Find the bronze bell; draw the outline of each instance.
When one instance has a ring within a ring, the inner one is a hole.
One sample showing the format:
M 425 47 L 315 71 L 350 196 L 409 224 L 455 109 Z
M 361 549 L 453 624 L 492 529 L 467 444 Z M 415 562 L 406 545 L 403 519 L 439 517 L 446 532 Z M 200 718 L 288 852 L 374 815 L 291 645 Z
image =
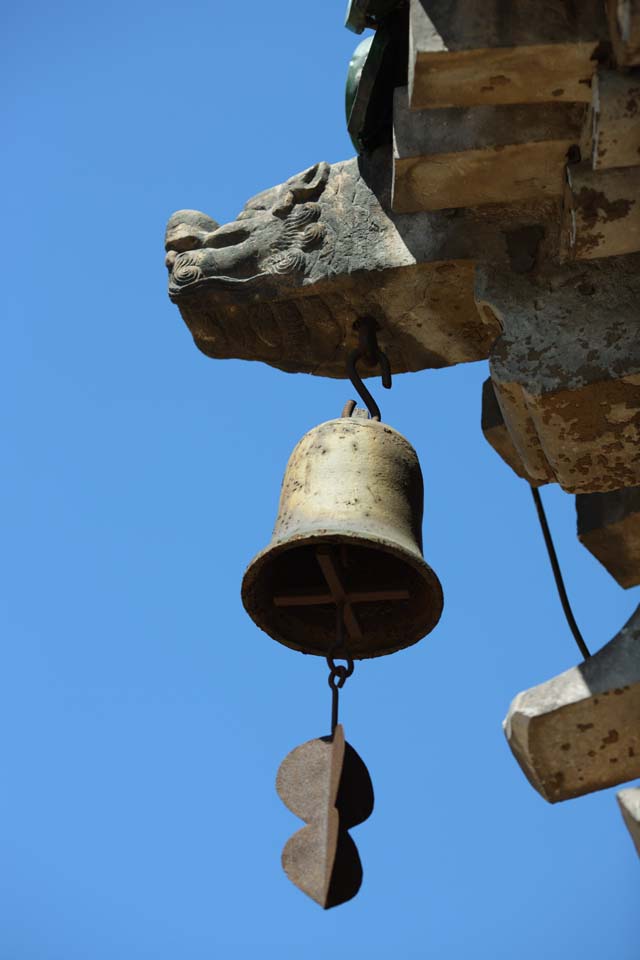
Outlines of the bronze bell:
M 436 626 L 443 608 L 441 583 L 422 555 L 423 478 L 415 450 L 402 435 L 379 421 L 355 416 L 330 420 L 310 430 L 296 446 L 286 468 L 275 527 L 270 545 L 253 559 L 243 578 L 242 599 L 247 612 L 261 629 L 287 647 L 326 657 L 336 639 L 336 605 L 343 611 L 348 653 L 354 660 L 392 653 L 416 643 Z

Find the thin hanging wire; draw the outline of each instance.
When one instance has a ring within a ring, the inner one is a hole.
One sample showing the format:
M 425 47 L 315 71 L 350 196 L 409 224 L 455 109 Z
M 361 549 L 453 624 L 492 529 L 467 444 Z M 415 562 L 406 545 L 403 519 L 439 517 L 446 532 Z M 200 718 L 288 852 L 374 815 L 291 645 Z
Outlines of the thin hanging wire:
M 574 617 L 569 601 L 556 552 L 550 531 L 541 497 L 538 488 L 530 486 L 531 491 L 537 512 L 545 543 L 547 549 L 561 604 L 569 626 L 578 647 L 584 659 L 588 659 L 591 655 Z

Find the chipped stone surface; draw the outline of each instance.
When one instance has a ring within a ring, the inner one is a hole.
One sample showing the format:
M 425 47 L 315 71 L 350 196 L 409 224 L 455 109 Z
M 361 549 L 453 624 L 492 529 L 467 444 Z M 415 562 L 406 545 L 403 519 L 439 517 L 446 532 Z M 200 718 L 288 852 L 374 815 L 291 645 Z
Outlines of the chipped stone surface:
M 504 723 L 505 734 L 514 755 L 533 787 L 548 801 L 554 803 L 613 786 L 640 776 L 640 606 L 619 634 L 588 660 L 550 680 L 517 695 L 511 705 Z
M 618 792 L 617 799 L 623 818 L 631 836 L 639 856 L 640 856 L 640 788 L 636 787 L 631 787 Z
M 578 495 L 576 501 L 578 536 L 583 545 L 595 556 L 624 589 L 640 584 L 640 486 L 610 492 Z
M 640 257 L 636 254 L 609 260 L 605 268 L 596 262 L 542 268 L 536 272 L 517 274 L 479 268 L 477 298 L 490 304 L 501 320 L 503 332 L 494 345 L 490 360 L 491 376 L 511 439 L 528 475 L 538 483 L 557 482 L 568 492 L 596 492 L 640 485 L 640 458 L 637 454 L 640 437 L 640 339 L 638 335 L 638 303 L 640 299 Z

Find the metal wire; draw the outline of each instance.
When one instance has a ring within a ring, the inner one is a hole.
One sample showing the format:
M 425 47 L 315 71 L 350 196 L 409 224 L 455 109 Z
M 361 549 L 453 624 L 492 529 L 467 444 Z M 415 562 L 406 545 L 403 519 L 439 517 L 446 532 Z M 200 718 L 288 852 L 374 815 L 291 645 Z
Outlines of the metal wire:
M 331 735 L 333 738 L 338 722 L 339 700 L 339 692 L 354 671 L 354 662 L 346 649 L 344 639 L 344 612 L 342 604 L 338 604 L 336 612 L 336 639 L 327 656 L 327 663 L 330 669 L 328 680 L 332 693 L 331 722 Z M 345 660 L 346 664 L 336 664 L 335 659 Z
M 582 656 L 586 659 L 591 655 L 574 617 L 569 601 L 556 552 L 550 531 L 541 497 L 537 488 L 530 486 L 551 565 L 555 580 L 557 589 L 562 607 L 569 626 Z

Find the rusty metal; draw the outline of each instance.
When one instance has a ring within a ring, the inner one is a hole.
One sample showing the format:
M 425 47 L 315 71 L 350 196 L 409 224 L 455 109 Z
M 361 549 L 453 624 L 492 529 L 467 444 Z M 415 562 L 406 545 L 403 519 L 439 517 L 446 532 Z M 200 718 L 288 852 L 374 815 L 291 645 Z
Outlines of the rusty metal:
M 373 787 L 366 766 L 353 748 L 345 742 L 343 726 L 337 725 L 332 736 L 309 741 L 291 752 L 282 763 L 277 775 L 276 788 L 283 803 L 307 824 L 286 843 L 282 856 L 282 865 L 290 880 L 325 909 L 344 903 L 358 893 L 362 879 L 362 866 L 358 852 L 348 830 L 367 819 L 372 813 L 374 805 Z
M 356 401 L 349 399 L 345 404 L 341 414 L 341 418 L 348 418 L 352 416 L 355 410 L 356 406 Z
M 435 573 L 422 558 L 423 479 L 415 450 L 401 434 L 373 419 L 350 417 L 331 420 L 312 429 L 297 445 L 287 465 L 275 527 L 270 544 L 249 565 L 242 584 L 242 602 L 255 623 L 274 639 L 296 650 L 325 657 L 335 639 L 335 608 L 342 605 L 351 658 L 360 659 L 391 653 L 415 643 L 431 631 L 438 621 L 443 607 L 442 589 Z
M 362 380 L 357 369 L 358 362 L 363 361 L 370 367 L 380 366 L 382 379 L 382 384 L 385 389 L 390 389 L 392 385 L 392 379 L 389 361 L 385 353 L 380 349 L 377 339 L 378 324 L 372 317 L 362 317 L 354 325 L 354 329 L 358 332 L 359 346 L 350 353 L 347 360 L 347 374 L 354 388 L 366 406 L 372 419 L 381 421 L 381 412 L 376 402 Z M 346 406 L 342 416 L 348 416 Z
M 339 693 L 354 671 L 354 661 L 350 656 L 344 640 L 344 603 L 336 603 L 336 639 L 327 656 L 327 663 L 330 670 L 328 682 L 332 692 L 331 721 L 331 735 L 333 736 L 338 725 L 339 703 Z M 346 664 L 337 664 L 335 659 L 344 659 Z

